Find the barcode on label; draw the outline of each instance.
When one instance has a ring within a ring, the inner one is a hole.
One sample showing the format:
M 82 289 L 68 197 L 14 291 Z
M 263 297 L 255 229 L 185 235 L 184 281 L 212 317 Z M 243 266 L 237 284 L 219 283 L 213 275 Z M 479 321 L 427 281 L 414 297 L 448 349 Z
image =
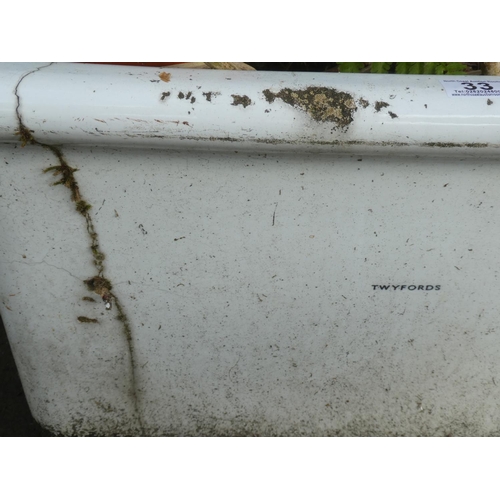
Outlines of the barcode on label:
M 450 97 L 500 97 L 500 81 L 496 80 L 484 80 L 478 81 L 472 80 L 450 79 L 440 80 L 449 98 Z

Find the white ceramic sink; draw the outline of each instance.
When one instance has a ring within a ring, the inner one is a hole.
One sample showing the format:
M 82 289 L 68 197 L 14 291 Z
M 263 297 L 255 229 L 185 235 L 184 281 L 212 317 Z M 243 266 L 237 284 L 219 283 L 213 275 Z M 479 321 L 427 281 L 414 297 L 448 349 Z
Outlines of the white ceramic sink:
M 113 67 L 71 64 L 0 64 L 0 309 L 32 413 L 49 431 L 69 435 L 499 435 L 500 405 L 498 255 L 500 244 L 500 99 L 492 92 L 483 96 L 451 97 L 441 77 L 421 76 L 307 74 Z M 493 89 L 500 79 L 473 76 L 475 83 L 488 79 Z

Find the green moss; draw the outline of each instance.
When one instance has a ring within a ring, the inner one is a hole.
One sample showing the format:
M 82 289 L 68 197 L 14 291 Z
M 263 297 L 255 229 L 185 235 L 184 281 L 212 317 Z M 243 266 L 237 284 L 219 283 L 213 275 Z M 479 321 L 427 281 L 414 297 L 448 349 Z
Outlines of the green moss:
M 28 144 L 35 144 L 36 142 L 32 134 L 32 131 L 30 130 L 21 123 L 16 134 L 20 136 L 21 143 L 21 147 L 23 147 L 27 145 Z
M 83 214 L 85 214 L 91 207 L 91 205 L 85 201 L 83 200 L 79 200 L 81 201 L 76 202 L 76 207 L 77 211 Z
M 23 123 L 22 116 L 20 111 L 21 103 L 19 92 L 19 87 L 24 78 L 46 66 L 42 66 L 24 75 L 18 82 L 14 90 L 17 101 L 15 111 L 19 124 L 18 133 L 23 147 L 27 144 L 37 145 L 52 152 L 60 164 L 43 169 L 44 173 L 52 172 L 54 176 L 60 177 L 53 185 L 63 185 L 71 191 L 71 199 L 74 203 L 77 211 L 85 218 L 87 232 L 91 240 L 91 250 L 94 257 L 94 262 L 98 275 L 83 281 L 89 290 L 101 296 L 106 305 L 106 309 L 110 309 L 112 300 L 114 300 L 118 310 L 124 336 L 126 337 L 130 357 L 131 371 L 131 395 L 133 400 L 138 425 L 143 434 L 143 426 L 138 403 L 138 393 L 136 385 L 136 369 L 131 331 L 128 320 L 118 298 L 111 293 L 112 286 L 109 280 L 104 277 L 104 270 L 103 261 L 105 257 L 99 248 L 98 234 L 95 230 L 92 218 L 89 212 L 91 205 L 82 197 L 74 174 L 78 169 L 71 167 L 67 162 L 58 146 L 43 143 L 35 139 L 31 131 Z M 85 323 L 98 323 L 98 319 L 79 316 L 78 321 Z M 82 299 L 92 301 L 92 297 L 85 297 Z

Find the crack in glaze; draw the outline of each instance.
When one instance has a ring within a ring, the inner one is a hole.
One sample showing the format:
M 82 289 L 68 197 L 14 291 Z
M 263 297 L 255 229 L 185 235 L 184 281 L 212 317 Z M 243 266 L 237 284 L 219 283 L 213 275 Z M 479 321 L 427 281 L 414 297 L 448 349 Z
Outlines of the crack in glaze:
M 31 130 L 24 124 L 21 112 L 21 98 L 19 92 L 19 88 L 24 79 L 30 75 L 54 64 L 50 63 L 28 72 L 21 77 L 14 88 L 14 92 L 17 102 L 15 110 L 18 123 L 18 130 L 16 134 L 20 136 L 22 148 L 28 144 L 39 146 L 52 152 L 60 164 L 43 169 L 44 173 L 51 172 L 60 178 L 52 185 L 63 185 L 71 191 L 71 199 L 75 205 L 76 210 L 86 219 L 86 229 L 91 241 L 90 248 L 94 257 L 93 261 L 98 275 L 83 281 L 87 288 L 100 295 L 106 305 L 106 309 L 110 309 L 113 301 L 118 312 L 116 319 L 122 323 L 122 331 L 127 343 L 130 358 L 131 396 L 138 425 L 142 435 L 145 433 L 138 401 L 138 392 L 136 376 L 137 366 L 136 368 L 135 354 L 130 323 L 123 306 L 116 295 L 111 292 L 112 286 L 110 281 L 104 276 L 104 264 L 105 254 L 100 250 L 99 239 L 92 218 L 89 212 L 91 206 L 82 196 L 74 174 L 78 169 L 71 167 L 67 162 L 59 146 L 44 143 L 35 139 L 33 130 Z M 82 317 L 78 317 L 80 322 Z

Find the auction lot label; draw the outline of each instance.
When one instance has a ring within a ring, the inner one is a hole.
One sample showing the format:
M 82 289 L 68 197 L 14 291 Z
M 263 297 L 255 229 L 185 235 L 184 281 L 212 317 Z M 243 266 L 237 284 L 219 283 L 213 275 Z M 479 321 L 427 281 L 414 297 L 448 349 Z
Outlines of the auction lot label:
M 447 79 L 445 80 L 440 80 L 449 98 L 450 97 L 500 97 L 500 81 L 494 80 L 495 81 L 487 80 L 476 81 L 457 79 Z

